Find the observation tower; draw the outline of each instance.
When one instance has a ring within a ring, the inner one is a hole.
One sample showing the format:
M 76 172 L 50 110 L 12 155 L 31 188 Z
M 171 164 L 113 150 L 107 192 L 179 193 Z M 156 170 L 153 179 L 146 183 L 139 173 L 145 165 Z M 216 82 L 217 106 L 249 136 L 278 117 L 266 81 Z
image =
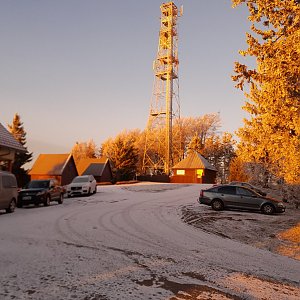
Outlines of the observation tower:
M 164 3 L 160 6 L 161 12 L 158 50 L 156 58 L 153 63 L 154 77 L 154 81 L 150 107 L 150 112 L 145 133 L 145 145 L 143 159 L 142 169 L 145 174 L 165 174 L 169 175 L 173 165 L 174 155 L 177 157 L 180 152 L 180 112 L 178 68 L 179 64 L 178 55 L 178 40 L 177 25 L 178 17 L 182 15 L 182 7 L 179 13 L 177 6 L 172 2 Z

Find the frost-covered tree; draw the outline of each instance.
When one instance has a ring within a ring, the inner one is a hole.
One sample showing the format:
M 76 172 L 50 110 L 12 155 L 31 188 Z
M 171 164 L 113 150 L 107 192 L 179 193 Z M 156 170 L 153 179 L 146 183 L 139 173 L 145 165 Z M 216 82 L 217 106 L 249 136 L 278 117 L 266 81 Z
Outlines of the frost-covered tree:
M 233 6 L 245 3 L 249 10 L 249 19 L 252 23 L 251 33 L 247 33 L 248 50 L 240 51 L 241 55 L 255 58 L 257 67 L 251 70 L 245 65 L 235 62 L 235 74 L 232 78 L 238 88 L 243 89 L 249 86 L 249 92 L 245 94 L 247 99 L 243 109 L 250 114 L 250 118 L 244 120 L 244 127 L 239 129 L 238 134 L 240 141 L 238 148 L 238 154 L 243 161 L 258 166 L 255 170 L 260 170 L 256 176 L 260 176 L 266 182 L 272 175 L 281 178 L 290 183 L 300 183 L 300 5 L 298 0 L 232 0 Z
M 72 154 L 76 163 L 77 163 L 83 158 L 95 158 L 99 155 L 96 153 L 98 153 L 96 145 L 94 141 L 92 140 L 87 141 L 89 142 L 76 142 L 71 151 Z
M 217 181 L 223 183 L 228 182 L 229 178 L 229 169 L 231 161 L 235 155 L 235 148 L 234 150 L 235 141 L 233 138 L 232 134 L 226 132 L 221 135 L 222 136 L 218 135 L 212 136 L 207 139 L 203 149 L 202 153 L 208 160 L 217 170 Z
M 136 173 L 138 169 L 139 155 L 139 144 L 140 132 L 136 130 L 132 131 L 124 131 L 115 138 L 110 138 L 102 144 L 101 154 L 109 158 L 112 164 L 112 168 L 117 181 L 134 179 Z
M 182 139 L 186 151 L 192 144 L 196 143 L 198 150 L 203 149 L 207 138 L 211 137 L 216 135 L 217 131 L 220 127 L 220 115 L 217 113 L 213 113 L 211 114 L 206 114 L 202 116 L 196 117 L 190 117 L 182 118 Z

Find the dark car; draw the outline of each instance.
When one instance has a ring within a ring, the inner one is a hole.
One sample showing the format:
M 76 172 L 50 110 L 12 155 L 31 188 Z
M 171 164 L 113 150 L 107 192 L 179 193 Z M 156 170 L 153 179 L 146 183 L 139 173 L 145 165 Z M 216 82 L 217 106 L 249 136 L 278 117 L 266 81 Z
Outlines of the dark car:
M 63 202 L 63 197 L 64 191 L 62 187 L 58 185 L 56 181 L 52 179 L 47 179 L 43 180 L 33 180 L 28 183 L 25 188 L 20 190 L 19 192 L 17 206 L 20 207 L 31 204 L 38 205 L 42 203 L 46 206 L 50 205 L 50 201 L 56 201 L 60 204 L 64 203 Z
M 252 184 L 245 182 L 234 181 L 229 183 L 230 185 L 234 185 L 248 188 L 253 190 L 260 194 L 260 195 L 264 196 L 268 195 L 265 192 L 255 186 L 252 185 Z
M 256 210 L 266 214 L 281 213 L 285 211 L 285 207 L 282 201 L 267 197 L 259 194 L 253 190 L 248 188 L 232 185 L 220 185 L 204 190 L 200 191 L 199 203 L 211 206 L 214 210 L 219 211 L 227 208 L 251 210 Z

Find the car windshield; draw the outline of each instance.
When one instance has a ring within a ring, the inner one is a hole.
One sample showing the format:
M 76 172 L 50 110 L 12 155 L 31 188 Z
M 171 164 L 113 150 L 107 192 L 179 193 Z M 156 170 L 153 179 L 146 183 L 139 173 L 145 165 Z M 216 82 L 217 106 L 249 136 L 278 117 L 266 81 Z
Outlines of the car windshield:
M 27 188 L 47 188 L 49 185 L 49 181 L 45 180 L 46 181 L 32 181 L 28 183 Z
M 72 182 L 75 183 L 79 183 L 86 182 L 90 181 L 88 179 L 90 178 L 87 177 L 78 177 L 74 178 Z

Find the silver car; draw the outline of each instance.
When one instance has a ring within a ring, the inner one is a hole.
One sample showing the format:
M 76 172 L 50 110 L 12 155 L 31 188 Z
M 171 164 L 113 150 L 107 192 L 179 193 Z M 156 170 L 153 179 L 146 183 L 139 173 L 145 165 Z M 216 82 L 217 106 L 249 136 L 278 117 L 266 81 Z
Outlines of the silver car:
M 234 181 L 232 182 L 230 182 L 229 185 L 232 185 L 244 187 L 251 189 L 255 191 L 259 194 L 263 196 L 264 196 L 268 195 L 263 191 L 255 186 L 254 186 L 251 184 L 246 182 L 242 182 Z
M 17 182 L 15 176 L 11 173 L 3 171 L 0 171 L 0 210 L 5 209 L 7 213 L 15 212 L 14 211 L 17 203 L 18 193 Z
M 228 209 L 257 210 L 263 213 L 267 214 L 280 213 L 285 211 L 285 207 L 282 201 L 272 198 L 264 196 L 251 189 L 244 187 L 232 185 L 220 185 L 204 190 L 200 191 L 199 203 L 211 206 L 214 210 L 219 211 L 227 208 Z

